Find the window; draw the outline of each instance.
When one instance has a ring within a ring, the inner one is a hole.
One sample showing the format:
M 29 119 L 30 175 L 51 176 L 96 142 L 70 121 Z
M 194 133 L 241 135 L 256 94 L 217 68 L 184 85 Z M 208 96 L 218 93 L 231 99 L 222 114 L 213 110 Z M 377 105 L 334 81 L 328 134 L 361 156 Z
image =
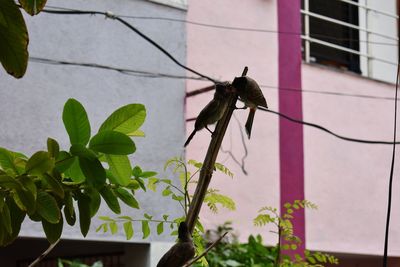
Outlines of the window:
M 396 9 L 396 0 L 314 0 L 302 0 L 302 25 L 303 57 L 306 62 L 312 62 L 344 69 L 369 77 L 385 81 L 394 82 L 396 71 L 398 52 L 398 17 L 395 13 Z

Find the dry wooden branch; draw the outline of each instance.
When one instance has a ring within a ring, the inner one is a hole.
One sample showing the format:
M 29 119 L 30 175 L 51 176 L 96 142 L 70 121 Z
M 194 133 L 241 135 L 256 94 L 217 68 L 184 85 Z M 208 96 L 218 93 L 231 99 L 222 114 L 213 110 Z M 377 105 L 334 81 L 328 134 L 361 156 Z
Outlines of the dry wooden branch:
M 214 247 L 229 233 L 227 232 L 226 232 L 221 236 L 213 243 L 208 247 L 207 247 L 205 251 L 182 266 L 184 267 L 188 267 L 195 263 L 196 262 L 204 256 Z
M 59 239 L 56 241 L 47 248 L 46 251 L 45 251 L 28 266 L 29 267 L 33 267 L 35 266 L 49 254 L 59 242 L 62 239 Z
M 223 116 L 218 122 L 215 129 L 206 155 L 203 164 L 202 168 L 200 172 L 198 183 L 190 206 L 188 214 L 186 218 L 186 222 L 188 226 L 189 232 L 192 234 L 195 227 L 196 221 L 199 215 L 209 184 L 211 180 L 217 156 L 221 146 L 222 141 L 236 105 L 238 97 L 236 93 L 232 93 L 232 94 L 229 100 L 229 107 Z M 242 76 L 246 76 L 248 68 L 246 66 L 243 71 Z

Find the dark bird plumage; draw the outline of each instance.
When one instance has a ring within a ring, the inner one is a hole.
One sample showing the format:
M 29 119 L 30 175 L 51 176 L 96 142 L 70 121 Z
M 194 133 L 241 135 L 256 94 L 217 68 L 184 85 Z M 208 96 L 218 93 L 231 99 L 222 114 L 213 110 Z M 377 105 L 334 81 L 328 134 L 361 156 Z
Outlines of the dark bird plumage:
M 263 107 L 268 108 L 267 103 L 259 86 L 256 81 L 251 78 L 246 76 L 236 77 L 233 82 L 232 85 L 236 90 L 240 99 L 243 101 L 246 107 L 249 107 L 250 111 L 245 125 L 246 132 L 249 139 L 250 139 L 252 127 L 253 122 L 255 113 L 258 106 L 262 106 Z
M 160 260 L 157 265 L 157 267 L 181 267 L 187 262 L 193 258 L 195 254 L 195 250 L 192 239 L 187 226 L 186 222 L 181 222 L 178 229 L 178 242 L 168 250 Z
M 188 138 L 184 145 L 185 148 L 189 143 L 196 133 L 198 131 L 205 128 L 211 132 L 207 127 L 208 125 L 213 124 L 220 120 L 225 112 L 228 106 L 229 95 L 231 91 L 231 85 L 227 82 L 223 83 L 218 83 L 215 85 L 216 89 L 213 99 L 203 108 L 197 117 L 195 123 L 194 129 Z

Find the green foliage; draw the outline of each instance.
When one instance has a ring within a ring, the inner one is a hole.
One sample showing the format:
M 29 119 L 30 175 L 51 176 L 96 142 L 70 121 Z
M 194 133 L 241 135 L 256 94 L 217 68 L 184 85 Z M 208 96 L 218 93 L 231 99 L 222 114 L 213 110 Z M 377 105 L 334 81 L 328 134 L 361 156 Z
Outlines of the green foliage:
M 142 179 L 151 178 L 154 172 L 143 172 L 138 166 L 132 169 L 127 156 L 136 150 L 133 142 L 124 131 L 137 131 L 144 121 L 145 111 L 144 106 L 140 104 L 131 104 L 120 108 L 106 119 L 106 124 L 115 130 L 104 129 L 92 138 L 90 134 L 90 124 L 84 107 L 75 99 L 71 99 L 66 102 L 63 112 L 63 121 L 71 142 L 69 152 L 60 149 L 58 142 L 50 137 L 47 141 L 47 151 L 37 151 L 29 158 L 19 153 L 0 148 L 0 226 L 0 246 L 5 246 L 11 243 L 18 235 L 22 223 L 28 214 L 30 220 L 41 221 L 47 239 L 53 244 L 62 234 L 64 220 L 71 226 L 75 225 L 77 212 L 79 216 L 79 224 L 82 235 L 86 236 L 90 228 L 92 217 L 96 214 L 103 199 L 108 206 L 114 213 L 119 214 L 121 210 L 119 200 L 131 207 L 138 209 L 140 206 L 133 193 L 140 187 L 138 180 L 142 181 L 142 188 L 147 189 Z M 133 228 L 127 223 L 124 227 L 128 237 L 133 235 Z M 107 225 L 114 234 L 118 229 L 118 224 Z M 114 120 L 114 116 L 123 117 L 123 121 Z M 121 126 L 117 126 L 109 121 L 118 121 Z M 128 126 L 131 122 L 134 126 Z M 108 163 L 103 165 L 102 161 Z
M 338 259 L 332 255 L 316 252 L 305 251 L 301 253 L 296 253 L 293 258 L 286 255 L 282 255 L 282 250 L 297 250 L 302 241 L 300 238 L 295 235 L 292 221 L 295 215 L 295 211 L 306 208 L 311 209 L 318 209 L 317 205 L 307 200 L 296 200 L 292 203 L 285 203 L 283 206 L 282 215 L 279 214 L 276 208 L 267 206 L 260 209 L 257 217 L 253 220 L 254 226 L 265 226 L 272 223 L 277 229 L 278 239 L 279 239 L 278 243 L 274 249 L 275 252 L 274 257 L 274 266 L 287 267 L 322 267 L 326 264 L 338 264 Z
M 198 183 L 194 178 L 200 171 L 203 164 L 194 160 L 190 160 L 186 163 L 183 159 L 176 157 L 168 160 L 164 166 L 164 170 L 170 169 L 172 173 L 180 178 L 180 185 L 174 184 L 171 179 L 161 178 L 156 177 L 157 173 L 142 170 L 139 166 L 135 166 L 132 170 L 132 174 L 140 186 L 146 188 L 145 184 L 147 179 L 147 188 L 155 192 L 159 188 L 162 196 L 169 198 L 179 203 L 186 215 L 193 195 L 189 195 L 188 187 L 190 183 Z M 154 218 L 150 215 L 145 213 L 143 217 L 121 216 L 114 218 L 106 216 L 100 216 L 99 219 L 105 221 L 97 227 L 96 231 L 111 232 L 111 234 L 117 233 L 118 229 L 123 229 L 127 240 L 131 239 L 134 235 L 134 226 L 141 227 L 142 239 L 146 239 L 150 235 L 152 223 L 155 227 L 158 235 L 162 234 L 168 226 L 172 231 L 171 235 L 176 236 L 178 233 L 177 228 L 180 222 L 185 220 L 185 216 L 176 218 L 170 220 L 168 215 L 162 215 L 162 218 L 158 217 Z M 204 201 L 212 212 L 217 212 L 219 206 L 231 210 L 235 210 L 236 206 L 234 201 L 227 196 L 220 194 L 218 190 L 214 189 L 208 190 Z M 197 254 L 202 253 L 205 248 L 203 240 L 204 228 L 198 220 L 193 233 L 193 241 L 196 247 Z M 115 190 L 114 193 L 123 201 L 131 207 L 135 207 L 136 203 L 129 197 L 129 199 L 124 196 L 125 192 L 122 190 Z M 229 169 L 220 163 L 215 163 L 215 170 L 219 171 L 231 177 L 233 176 Z M 203 257 L 200 261 L 205 267 L 207 264 L 207 260 Z M 191 171 L 187 170 L 189 165 L 195 168 Z M 122 228 L 117 226 L 122 224 Z
M 16 78 L 20 78 L 25 74 L 27 67 L 28 55 L 28 51 L 27 49 L 29 40 L 27 28 L 21 12 L 13 0 L 0 0 L 0 61 L 7 72 Z

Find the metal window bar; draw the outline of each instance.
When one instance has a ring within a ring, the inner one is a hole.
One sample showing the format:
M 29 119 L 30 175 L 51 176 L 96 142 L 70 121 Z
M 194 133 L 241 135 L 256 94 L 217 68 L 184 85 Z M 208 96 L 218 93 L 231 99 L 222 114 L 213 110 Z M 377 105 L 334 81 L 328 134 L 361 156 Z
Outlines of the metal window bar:
M 314 13 L 309 11 L 301 10 L 301 13 L 307 16 L 305 17 L 309 17 L 308 16 L 312 17 L 333 23 L 362 31 L 389 39 L 397 41 L 399 40 L 399 38 L 384 34 L 368 29 L 349 23 L 345 22 L 322 15 Z M 308 2 L 307 0 L 305 1 Z
M 391 13 L 376 9 L 369 7 L 365 5 L 360 4 L 356 2 L 354 2 L 350 0 L 336 0 L 338 1 L 353 5 L 366 10 L 372 11 L 376 13 L 377 13 L 390 17 L 397 19 L 400 17 L 397 14 Z
M 368 54 L 362 53 L 359 51 L 314 38 L 310 37 L 310 17 L 312 17 L 333 23 L 337 24 L 357 30 L 366 32 L 367 36 L 367 43 L 369 39 L 369 35 L 375 35 L 383 37 L 389 39 L 394 40 L 398 42 L 399 38 L 395 36 L 388 35 L 373 31 L 367 28 L 360 27 L 356 25 L 332 18 L 311 12 L 310 11 L 309 0 L 304 0 L 304 9 L 301 10 L 301 12 L 304 16 L 304 33 L 301 37 L 305 42 L 304 56 L 307 63 L 311 62 L 310 61 L 310 44 L 315 43 L 342 51 L 354 54 L 367 58 L 367 68 L 368 76 L 370 76 L 370 64 L 372 60 L 374 60 L 393 65 L 397 66 L 397 62 L 371 56 L 368 52 Z M 399 18 L 399 16 L 386 12 L 375 9 L 369 7 L 350 0 L 338 0 L 338 1 L 350 4 L 366 10 L 367 14 L 371 11 L 379 13 L 383 15 L 397 19 Z
M 374 60 L 378 61 L 392 65 L 397 66 L 397 62 L 392 61 L 379 58 L 371 56 L 349 48 L 334 44 L 321 40 L 304 35 L 302 35 L 301 38 L 307 42 L 310 43 L 316 43 L 342 51 L 358 55 L 364 57 L 368 58 L 370 60 Z

